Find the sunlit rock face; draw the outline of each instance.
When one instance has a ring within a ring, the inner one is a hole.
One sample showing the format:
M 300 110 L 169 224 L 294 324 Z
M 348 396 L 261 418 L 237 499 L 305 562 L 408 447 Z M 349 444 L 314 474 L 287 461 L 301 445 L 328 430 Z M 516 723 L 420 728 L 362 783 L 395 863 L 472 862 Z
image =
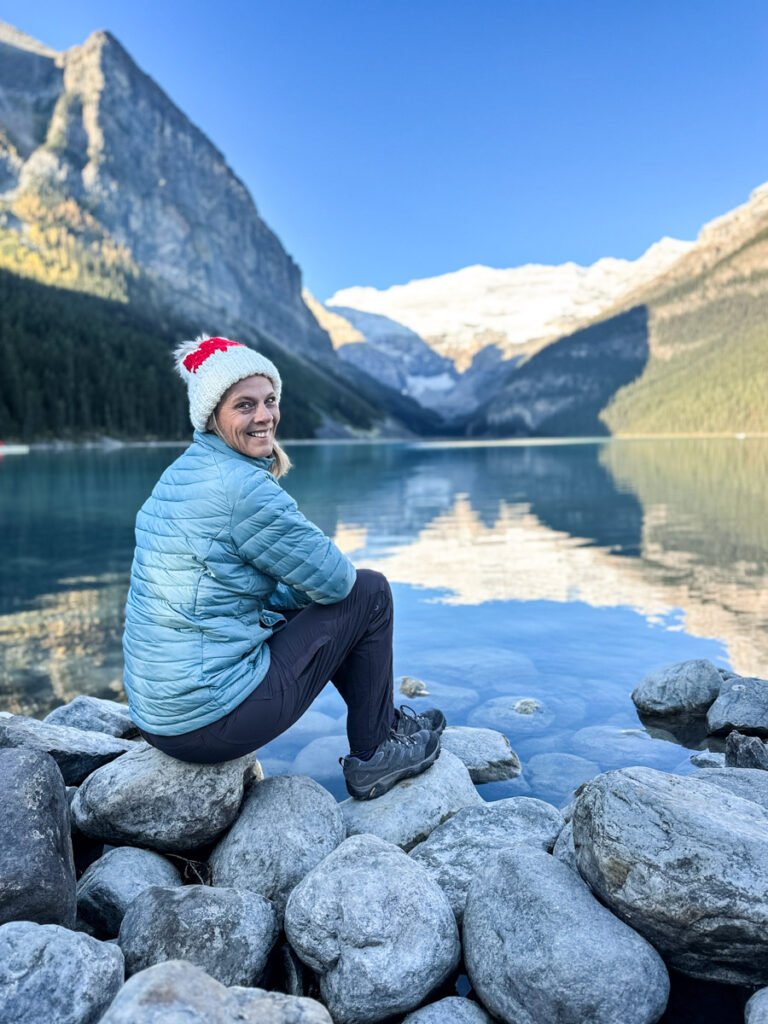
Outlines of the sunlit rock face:
M 556 338 L 569 333 L 609 309 L 619 297 L 660 274 L 691 248 L 691 243 L 663 237 L 635 261 L 605 258 L 585 268 L 573 262 L 555 266 L 529 264 L 506 269 L 472 266 L 451 273 L 381 290 L 369 287 L 350 287 L 336 292 L 326 303 L 330 307 L 350 307 L 363 312 L 381 314 L 415 331 L 438 353 L 453 360 L 459 370 L 467 369 L 477 351 L 494 344 L 508 357 L 522 344 Z
M 301 271 L 260 216 L 248 190 L 227 165 L 224 156 L 137 65 L 114 37 L 105 31 L 94 32 L 83 44 L 59 54 L 0 22 L 0 230 L 9 231 L 21 248 L 44 226 L 65 232 L 76 246 L 87 236 L 101 262 L 100 276 L 121 273 L 123 291 L 140 280 L 179 313 L 197 318 L 205 315 L 220 324 L 247 323 L 268 335 L 314 354 L 332 355 L 331 344 L 301 300 Z M 70 282 L 59 265 L 65 284 L 81 288 L 84 281 Z

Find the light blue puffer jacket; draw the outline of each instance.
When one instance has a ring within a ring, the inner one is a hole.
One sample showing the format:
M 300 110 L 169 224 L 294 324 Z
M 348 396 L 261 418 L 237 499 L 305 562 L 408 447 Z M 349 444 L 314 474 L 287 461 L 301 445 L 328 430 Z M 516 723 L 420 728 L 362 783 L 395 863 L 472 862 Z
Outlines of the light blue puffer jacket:
M 127 602 L 124 639 L 125 685 L 134 722 L 148 732 L 164 735 L 183 734 L 219 719 L 240 704 L 265 676 L 269 665 L 268 639 L 286 620 L 276 609 L 295 609 L 311 602 L 330 604 L 346 598 L 355 581 L 355 567 L 324 534 L 298 511 L 297 506 L 268 471 L 269 460 L 241 455 L 214 434 L 195 432 L 193 444 L 165 471 L 136 517 L 136 547 Z

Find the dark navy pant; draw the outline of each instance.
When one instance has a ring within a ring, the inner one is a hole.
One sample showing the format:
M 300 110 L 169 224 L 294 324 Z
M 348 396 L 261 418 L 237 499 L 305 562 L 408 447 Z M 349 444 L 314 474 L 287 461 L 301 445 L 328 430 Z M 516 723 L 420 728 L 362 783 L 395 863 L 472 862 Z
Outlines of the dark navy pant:
M 392 647 L 393 611 L 391 590 L 385 576 L 372 570 L 358 570 L 356 582 L 346 599 L 331 605 L 312 604 L 291 616 L 286 625 L 270 639 L 271 662 L 265 678 L 241 704 L 218 721 L 178 736 L 164 736 L 142 732 L 145 739 L 158 749 L 178 759 L 195 763 L 213 763 L 233 759 L 258 749 L 280 735 L 302 716 L 330 679 L 347 704 L 347 732 L 351 751 L 363 751 L 375 747 L 387 737 L 394 716 Z

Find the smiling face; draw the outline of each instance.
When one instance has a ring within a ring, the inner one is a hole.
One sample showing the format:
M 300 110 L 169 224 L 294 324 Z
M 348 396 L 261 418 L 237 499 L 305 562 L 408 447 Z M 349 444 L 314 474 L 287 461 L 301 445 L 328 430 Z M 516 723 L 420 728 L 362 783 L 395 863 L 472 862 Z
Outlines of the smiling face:
M 224 393 L 214 414 L 220 435 L 231 448 L 251 457 L 271 457 L 280 412 L 272 383 L 266 376 L 255 375 L 236 382 Z

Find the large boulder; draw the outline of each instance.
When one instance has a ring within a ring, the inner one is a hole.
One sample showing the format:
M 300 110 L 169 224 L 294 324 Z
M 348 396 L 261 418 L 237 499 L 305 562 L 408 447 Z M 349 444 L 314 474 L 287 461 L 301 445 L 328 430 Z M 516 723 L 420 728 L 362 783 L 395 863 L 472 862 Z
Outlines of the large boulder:
M 502 851 L 489 860 L 485 873 L 474 880 L 469 890 L 463 928 L 465 962 L 471 983 L 487 1010 L 509 1024 L 585 1024 L 653 1024 L 661 1018 L 669 995 L 669 979 L 663 961 L 653 947 L 597 902 L 578 876 L 558 860 L 543 852 L 520 846 Z
M 214 885 L 252 891 L 272 900 L 281 918 L 291 889 L 317 864 L 344 840 L 346 833 L 339 806 L 330 793 L 311 779 L 303 776 L 279 776 L 264 780 L 248 794 L 237 821 L 213 851 L 209 860 Z
M 402 1024 L 493 1024 L 492 1019 L 478 1003 L 463 997 L 447 997 L 418 1009 L 405 1017 Z
M 123 983 L 123 955 L 114 944 L 100 942 L 86 935 L 55 925 L 41 925 L 25 921 L 5 924 L 0 927 L 0 1020 L 11 1024 L 96 1024 Z
M 369 833 L 395 844 L 407 851 L 423 840 L 439 825 L 464 807 L 483 804 L 464 764 L 446 749 L 431 767 L 420 775 L 399 783 L 387 793 L 373 801 L 361 801 L 350 798 L 340 804 L 349 835 Z
M 231 824 L 238 812 L 244 792 L 244 775 L 252 758 L 245 758 L 212 765 L 189 764 L 172 758 L 143 742 L 116 761 L 94 772 L 81 786 L 72 803 L 73 821 L 84 834 L 115 845 L 131 844 L 163 851 L 187 850 L 213 841 Z
M 456 923 L 447 899 L 424 869 L 393 845 L 371 835 L 351 836 L 306 876 L 293 891 L 286 907 L 285 924 L 287 938 L 302 960 L 318 974 L 322 997 L 337 1024 L 369 1024 L 415 1008 L 453 971 L 459 962 L 460 946 Z
M 182 879 L 176 867 L 168 860 L 156 852 L 128 847 L 118 847 L 109 851 L 89 866 L 77 883 L 77 906 L 79 917 L 106 937 L 117 937 L 125 912 L 138 895 L 151 886 L 173 887 L 182 885 Z
M 136 739 L 140 737 L 139 729 L 132 720 L 127 706 L 116 701 L 85 695 L 78 695 L 70 702 L 53 709 L 43 720 L 47 724 L 68 726 L 82 730 L 107 734 L 124 739 Z
M 695 659 L 669 665 L 654 671 L 644 677 L 630 696 L 639 712 L 650 716 L 703 715 L 719 694 L 723 679 L 716 667 L 707 659 Z
M 76 886 L 67 795 L 61 773 L 49 755 L 35 750 L 11 749 L 0 751 L 0 821 L 0 923 L 19 920 L 74 926 L 76 906 Z
M 474 785 L 516 778 L 520 775 L 521 769 L 520 761 L 516 753 L 512 750 L 508 739 L 501 732 L 491 729 L 454 726 L 445 728 L 441 738 L 441 747 L 443 751 L 449 751 L 459 758 L 468 770 L 471 779 Z
M 256 893 L 191 884 L 180 888 L 149 887 L 136 898 L 126 912 L 119 931 L 118 942 L 125 957 L 125 971 L 129 976 L 163 961 L 182 959 L 194 963 L 223 984 L 249 986 L 258 982 L 278 933 L 275 910 L 270 902 Z
M 768 773 L 752 768 L 738 768 L 713 767 L 701 769 L 690 777 L 694 780 L 716 786 L 744 799 L 753 801 L 768 812 Z
M 447 896 L 458 922 L 462 920 L 469 886 L 475 877 L 482 873 L 489 859 L 497 851 L 522 842 L 550 852 L 565 823 L 563 817 L 553 806 L 540 800 L 526 797 L 515 797 L 465 808 L 432 832 L 426 840 L 412 849 L 410 856 L 425 868 Z
M 259 988 L 226 987 L 211 977 L 202 969 L 186 961 L 168 961 L 148 968 L 130 978 L 119 992 L 99 1024 L 332 1024 L 330 1016 L 321 1004 L 311 999 L 268 993 Z
M 707 728 L 711 734 L 726 734 L 734 730 L 747 734 L 768 737 L 768 681 L 758 678 L 736 677 L 723 681 L 719 696 L 707 712 Z
M 89 774 L 135 747 L 135 742 L 116 738 L 102 733 L 91 733 L 72 727 L 45 723 L 35 719 L 17 715 L 0 719 L 0 748 L 20 748 L 48 753 L 56 761 L 66 784 L 79 785 Z
M 573 817 L 574 841 L 579 870 L 599 899 L 656 947 L 674 968 L 693 977 L 744 985 L 768 983 L 768 809 L 700 779 L 705 769 L 688 778 L 637 767 L 606 773 L 587 783 L 576 804 Z

